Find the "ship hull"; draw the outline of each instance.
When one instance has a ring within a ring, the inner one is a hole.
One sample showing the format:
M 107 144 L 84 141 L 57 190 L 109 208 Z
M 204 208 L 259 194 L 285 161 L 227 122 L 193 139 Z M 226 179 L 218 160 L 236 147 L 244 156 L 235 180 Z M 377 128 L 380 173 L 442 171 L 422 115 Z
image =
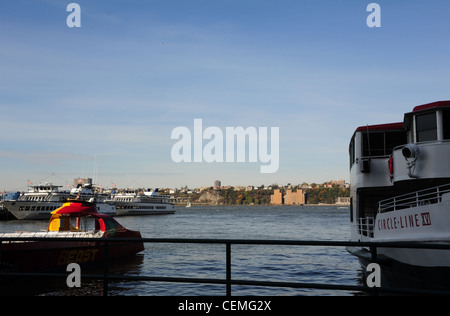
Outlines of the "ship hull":
M 119 216 L 130 216 L 149 215 L 165 215 L 174 214 L 175 212 L 175 210 L 163 210 L 159 211 L 153 210 L 139 210 L 135 211 L 131 210 L 125 210 L 121 211 L 117 211 L 116 215 Z
M 379 254 L 377 260 L 373 260 L 370 252 L 364 248 L 346 248 L 350 253 L 358 258 L 361 266 L 364 277 L 366 278 L 371 271 L 367 271 L 368 264 L 376 263 L 380 265 L 381 288 L 385 288 L 410 289 L 434 291 L 450 291 L 450 267 L 428 267 L 403 263 L 403 262 L 393 259 L 382 254 Z M 383 248 L 378 249 L 382 252 Z
M 352 249 L 348 251 L 358 257 L 365 273 L 368 263 L 380 263 L 383 286 L 409 288 L 450 291 L 450 254 L 449 250 L 435 249 L 378 247 L 377 252 L 377 260 L 373 259 L 369 251 L 364 248 Z M 417 206 L 378 214 L 373 221 L 373 226 L 370 233 L 365 235 L 359 235 L 358 241 L 383 243 L 396 242 L 404 243 L 450 245 L 450 237 L 448 231 L 450 224 L 450 217 L 448 212 L 450 208 L 450 201 L 446 200 L 438 203 Z
M 21 272 L 52 271 L 65 270 L 69 264 L 76 263 L 85 266 L 95 266 L 105 264 L 105 244 L 100 238 L 98 242 L 78 242 L 74 241 L 62 242 L 55 241 L 19 242 L 3 243 L 2 245 L 0 264 L 0 271 L 7 272 Z M 143 242 L 110 242 L 107 256 L 109 260 L 132 256 L 144 250 Z M 128 238 L 142 238 L 138 232 L 134 234 L 127 234 Z
M 171 204 L 157 204 L 135 203 L 124 203 L 116 202 L 116 216 L 128 216 L 151 215 L 166 215 L 175 213 L 175 207 Z
M 46 202 L 24 201 L 5 201 L 3 203 L 10 214 L 11 213 L 17 220 L 49 220 L 51 216 L 51 212 L 62 206 L 63 202 Z M 98 203 L 97 207 L 100 213 L 105 214 L 112 216 L 116 215 L 116 210 L 114 204 L 104 203 Z

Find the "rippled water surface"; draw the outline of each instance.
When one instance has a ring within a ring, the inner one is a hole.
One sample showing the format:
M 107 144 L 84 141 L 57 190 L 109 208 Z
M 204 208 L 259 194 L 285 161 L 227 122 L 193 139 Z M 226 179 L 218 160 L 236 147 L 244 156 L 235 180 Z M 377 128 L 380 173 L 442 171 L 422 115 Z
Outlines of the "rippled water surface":
M 175 215 L 132 217 L 118 217 L 118 221 L 127 228 L 141 231 L 143 237 L 156 238 L 255 239 L 262 240 L 284 239 L 293 240 L 331 240 L 344 241 L 349 239 L 349 212 L 347 208 L 314 206 L 298 207 L 241 206 L 237 207 L 204 207 L 178 208 Z M 360 268 L 357 260 L 342 248 L 318 247 L 243 245 L 232 245 L 232 279 L 287 282 L 301 282 L 358 285 L 360 281 Z M 145 251 L 129 262 L 112 267 L 111 272 L 121 274 L 172 277 L 225 279 L 225 245 L 191 244 L 146 244 Z M 191 295 L 195 296 L 218 295 L 225 295 L 225 285 L 210 285 L 146 282 L 127 282 L 110 283 L 111 294 L 126 295 Z M 246 286 L 232 286 L 232 295 L 351 295 L 355 293 L 304 289 L 252 287 Z M 45 228 L 46 222 L 0 221 L 0 232 L 8 232 L 22 230 L 33 231 Z M 95 294 L 102 289 L 97 281 L 87 281 L 82 285 L 88 294 Z

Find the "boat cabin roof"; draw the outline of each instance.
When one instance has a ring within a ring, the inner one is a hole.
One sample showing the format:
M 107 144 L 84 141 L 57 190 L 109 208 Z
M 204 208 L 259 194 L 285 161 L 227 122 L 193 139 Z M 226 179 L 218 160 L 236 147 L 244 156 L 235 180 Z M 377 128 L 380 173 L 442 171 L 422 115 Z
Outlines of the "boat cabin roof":
M 407 113 L 405 114 L 405 118 L 404 122 L 391 123 L 385 124 L 371 125 L 361 126 L 357 128 L 355 132 L 380 131 L 385 131 L 400 130 L 408 128 L 409 126 L 410 117 L 417 114 L 423 114 L 417 112 L 434 112 L 441 109 L 446 108 L 450 108 L 450 100 L 446 101 L 440 101 L 426 104 L 414 107 L 413 112 Z
M 58 192 L 59 190 L 62 186 L 55 185 L 51 184 L 42 184 L 38 185 L 35 185 L 29 186 L 29 193 L 42 192 Z
M 373 125 L 361 126 L 356 129 L 356 132 L 377 131 L 381 131 L 396 130 L 402 130 L 404 126 L 402 121 L 397 123 L 381 124 L 377 125 Z
M 440 101 L 417 106 L 411 112 L 405 114 L 403 122 L 374 125 L 361 126 L 357 128 L 351 140 L 349 149 L 351 165 L 355 162 L 357 157 L 372 158 L 384 158 L 390 155 L 395 147 L 411 143 L 415 143 L 441 141 L 450 141 L 450 101 Z M 362 134 L 357 145 L 355 141 L 357 134 Z
M 444 107 L 450 107 L 450 100 L 446 101 L 441 101 L 430 103 L 424 105 L 416 106 L 413 110 L 413 112 L 417 112 L 427 110 Z

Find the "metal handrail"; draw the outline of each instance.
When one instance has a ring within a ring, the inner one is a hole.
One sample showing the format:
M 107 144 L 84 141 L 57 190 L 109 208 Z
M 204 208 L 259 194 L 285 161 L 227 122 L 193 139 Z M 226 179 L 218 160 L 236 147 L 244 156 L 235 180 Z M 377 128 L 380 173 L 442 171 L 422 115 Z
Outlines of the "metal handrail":
M 291 240 L 253 240 L 231 239 L 194 239 L 160 238 L 145 238 L 141 239 L 131 238 L 97 239 L 99 238 L 74 238 L 73 241 L 80 242 L 104 242 L 105 250 L 104 274 L 82 274 L 82 278 L 91 279 L 103 280 L 104 284 L 103 295 L 107 296 L 109 294 L 108 285 L 108 281 L 148 281 L 161 282 L 184 283 L 215 284 L 226 286 L 226 295 L 231 297 L 232 291 L 232 285 L 258 286 L 273 287 L 301 288 L 363 292 L 382 293 L 380 292 L 410 294 L 450 295 L 450 292 L 411 289 L 391 288 L 386 287 L 378 288 L 371 288 L 364 286 L 294 282 L 280 282 L 245 280 L 236 280 L 231 278 L 231 245 L 270 245 L 303 246 L 344 247 L 369 247 L 374 255 L 374 262 L 376 262 L 376 249 L 380 247 L 387 248 L 405 248 L 450 250 L 450 244 L 428 244 L 405 242 L 367 242 L 333 241 Z M 226 245 L 226 279 L 168 277 L 144 276 L 110 275 L 109 270 L 109 261 L 107 260 L 110 244 L 117 242 L 133 242 L 156 243 L 185 244 L 219 244 Z M 30 277 L 47 278 L 51 277 L 62 278 L 67 278 L 67 274 L 61 273 L 0 273 L 0 277 L 21 277 L 25 278 Z M 48 241 L 48 238 L 0 237 L 0 257 L 1 255 L 1 244 L 4 242 L 31 241 Z M 67 242 L 67 238 L 51 238 L 51 242 L 58 241 L 63 241 Z
M 374 235 L 375 222 L 375 218 L 373 217 L 367 217 L 365 218 L 359 218 L 358 229 L 358 230 L 360 233 L 360 235 L 368 236 L 369 237 L 373 237 Z
M 443 185 L 427 189 L 417 191 L 393 197 L 388 199 L 382 200 L 379 203 L 378 213 L 382 213 L 392 211 L 394 211 L 407 208 L 416 207 L 423 205 L 440 203 L 444 194 L 450 193 L 450 184 L 445 184 L 447 185 Z

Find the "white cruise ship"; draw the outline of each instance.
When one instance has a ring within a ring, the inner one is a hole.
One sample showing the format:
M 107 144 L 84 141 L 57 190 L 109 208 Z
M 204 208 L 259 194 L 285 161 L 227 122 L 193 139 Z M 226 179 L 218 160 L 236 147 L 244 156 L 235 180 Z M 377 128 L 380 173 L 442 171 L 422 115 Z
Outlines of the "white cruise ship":
M 173 204 L 169 203 L 167 197 L 159 194 L 157 189 L 153 191 L 149 190 L 142 192 L 138 192 L 132 188 L 121 193 L 113 194 L 108 202 L 114 202 L 116 209 L 116 215 L 119 216 L 148 215 L 156 215 L 175 214 L 175 208 Z
M 29 190 L 21 194 L 17 200 L 9 200 L 1 202 L 8 211 L 16 218 L 20 220 L 48 220 L 51 216 L 51 212 L 59 208 L 70 198 L 77 198 L 82 201 L 88 201 L 92 199 L 96 199 L 97 208 L 100 213 L 111 215 L 115 215 L 115 207 L 113 202 L 105 202 L 107 196 L 94 194 L 91 185 L 80 186 L 69 191 L 60 191 L 61 186 L 57 186 L 50 183 L 42 184 L 41 185 L 31 186 Z

